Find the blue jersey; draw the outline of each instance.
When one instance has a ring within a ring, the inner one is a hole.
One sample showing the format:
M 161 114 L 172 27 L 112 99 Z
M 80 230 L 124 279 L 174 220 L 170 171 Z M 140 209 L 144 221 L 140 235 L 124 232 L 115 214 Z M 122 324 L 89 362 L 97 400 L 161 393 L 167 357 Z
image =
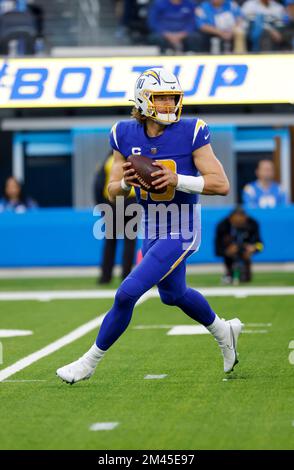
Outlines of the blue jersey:
M 168 0 L 155 0 L 150 6 L 148 16 L 148 23 L 149 27 L 152 32 L 161 34 L 165 32 L 179 32 L 184 31 L 188 33 L 195 30 L 194 14 L 195 4 L 190 0 L 184 0 L 179 4 L 175 4 Z
M 275 207 L 279 205 L 285 205 L 287 201 L 286 200 L 286 196 L 281 187 L 278 183 L 272 182 L 270 186 L 266 189 L 263 188 L 257 180 L 253 182 L 246 185 L 243 190 L 242 196 L 242 200 L 244 204 L 248 207 L 270 208 Z
M 24 201 L 12 202 L 8 200 L 5 198 L 1 198 L 0 201 L 0 213 L 5 211 L 6 212 L 11 212 L 22 213 L 28 210 L 34 209 L 38 208 L 38 204 L 33 200 L 29 198 L 25 199 Z
M 182 119 L 178 122 L 165 127 L 164 133 L 156 137 L 148 137 L 144 126 L 135 120 L 121 121 L 113 126 L 110 136 L 110 143 L 113 149 L 117 150 L 126 158 L 132 154 L 142 155 L 154 160 L 159 160 L 173 171 L 179 174 L 196 176 L 200 175 L 194 163 L 192 153 L 195 150 L 210 143 L 210 134 L 207 124 L 201 119 L 194 118 L 190 119 Z M 185 193 L 177 190 L 170 185 L 165 193 L 161 194 L 148 193 L 136 187 L 136 196 L 139 203 L 143 206 L 144 212 L 143 220 L 145 227 L 145 237 L 148 229 L 148 238 L 156 238 L 165 233 L 171 233 L 187 229 L 192 230 L 196 228 L 200 235 L 200 216 L 198 210 L 198 195 Z M 159 220 L 158 214 L 153 211 L 160 203 L 173 210 L 176 205 L 179 216 L 177 220 L 173 220 L 168 211 L 166 221 Z
M 209 1 L 205 1 L 199 5 L 196 9 L 196 23 L 197 27 L 201 29 L 202 25 L 209 25 L 213 26 L 222 30 L 232 30 L 236 23 L 236 22 L 242 15 L 240 7 L 234 2 L 228 1 L 226 0 L 223 4 L 219 6 L 215 6 Z

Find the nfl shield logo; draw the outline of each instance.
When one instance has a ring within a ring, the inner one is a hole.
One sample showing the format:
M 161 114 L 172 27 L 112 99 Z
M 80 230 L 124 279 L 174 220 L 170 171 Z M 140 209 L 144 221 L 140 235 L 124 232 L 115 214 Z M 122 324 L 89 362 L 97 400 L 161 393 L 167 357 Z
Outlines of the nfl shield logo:
M 157 152 L 157 148 L 151 148 L 151 152 L 154 156 Z

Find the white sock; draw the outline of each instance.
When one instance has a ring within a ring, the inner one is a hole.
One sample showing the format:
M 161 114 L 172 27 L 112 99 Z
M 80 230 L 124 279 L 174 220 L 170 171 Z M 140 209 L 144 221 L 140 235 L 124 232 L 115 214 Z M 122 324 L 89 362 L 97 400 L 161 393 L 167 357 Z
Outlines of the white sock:
M 215 338 L 217 341 L 221 341 L 224 340 L 226 333 L 226 331 L 227 329 L 225 320 L 222 320 L 216 315 L 215 319 L 212 324 L 206 327 Z
M 94 343 L 92 347 L 83 355 L 83 359 L 87 359 L 86 360 L 91 367 L 95 367 L 102 358 L 104 355 L 106 351 L 104 351 L 97 347 L 98 346 Z

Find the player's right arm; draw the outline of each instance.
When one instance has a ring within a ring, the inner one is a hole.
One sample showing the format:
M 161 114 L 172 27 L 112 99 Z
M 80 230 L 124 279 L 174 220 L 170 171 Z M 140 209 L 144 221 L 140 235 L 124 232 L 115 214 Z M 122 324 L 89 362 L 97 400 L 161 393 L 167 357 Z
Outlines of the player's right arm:
M 107 188 L 110 202 L 114 202 L 116 197 L 120 195 L 123 196 L 128 196 L 132 186 L 141 187 L 134 182 L 135 176 L 134 177 L 135 170 L 130 168 L 132 163 L 126 162 L 125 158 L 119 151 L 115 150 L 113 152 L 114 159 L 112 167 L 110 174 L 110 181 Z

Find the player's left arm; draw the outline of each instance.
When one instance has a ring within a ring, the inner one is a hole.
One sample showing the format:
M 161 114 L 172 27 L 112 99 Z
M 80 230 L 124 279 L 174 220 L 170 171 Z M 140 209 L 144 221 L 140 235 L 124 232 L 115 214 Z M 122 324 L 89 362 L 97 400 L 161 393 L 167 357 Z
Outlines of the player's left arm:
M 223 167 L 220 161 L 216 157 L 210 144 L 207 144 L 193 151 L 193 159 L 195 166 L 203 177 L 204 183 L 202 193 L 208 195 L 227 195 L 230 189 L 230 185 L 227 177 Z

